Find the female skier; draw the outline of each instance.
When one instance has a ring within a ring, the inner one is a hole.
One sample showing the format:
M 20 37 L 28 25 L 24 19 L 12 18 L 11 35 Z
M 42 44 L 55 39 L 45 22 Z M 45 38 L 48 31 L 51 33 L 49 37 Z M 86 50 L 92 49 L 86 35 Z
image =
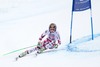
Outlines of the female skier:
M 35 51 L 36 51 L 36 54 L 40 54 L 41 53 L 45 50 L 50 49 L 57 48 L 59 44 L 60 46 L 61 42 L 59 34 L 57 31 L 57 27 L 56 24 L 52 23 L 49 25 L 49 30 L 45 30 L 44 34 L 43 32 L 39 39 L 37 46 L 35 48 L 28 50 L 27 50 L 19 55 L 16 59 L 17 60 L 19 58 L 26 56 L 26 55 L 31 53 Z M 46 35 L 47 37 L 43 42 L 42 40 Z

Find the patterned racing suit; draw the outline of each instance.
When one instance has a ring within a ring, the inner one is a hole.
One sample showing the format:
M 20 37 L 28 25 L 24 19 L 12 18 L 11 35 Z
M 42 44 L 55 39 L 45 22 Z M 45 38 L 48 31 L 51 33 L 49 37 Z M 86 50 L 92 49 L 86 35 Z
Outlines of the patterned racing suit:
M 39 39 L 41 41 L 44 37 L 48 36 L 47 37 L 42 43 L 41 45 L 40 43 L 40 47 L 44 47 L 46 49 L 50 49 L 54 48 L 55 45 L 60 44 L 61 44 L 59 33 L 56 31 L 52 33 L 48 31 L 50 30 L 46 30 L 41 36 Z
M 39 40 L 42 41 L 41 43 L 38 44 L 36 47 L 29 50 L 27 50 L 23 52 L 18 57 L 16 57 L 16 61 L 17 59 L 26 56 L 28 54 L 32 53 L 32 52 L 36 51 L 37 53 L 40 53 L 43 52 L 44 50 L 46 50 L 46 49 L 52 49 L 55 48 L 55 46 L 57 46 L 56 48 L 58 47 L 58 44 L 61 44 L 61 41 L 60 41 L 60 36 L 59 36 L 59 33 L 57 31 L 53 32 L 53 33 L 49 32 L 49 30 L 46 30 L 40 37 Z M 47 38 L 43 40 L 43 38 L 47 36 Z M 43 40 L 43 41 L 42 41 Z

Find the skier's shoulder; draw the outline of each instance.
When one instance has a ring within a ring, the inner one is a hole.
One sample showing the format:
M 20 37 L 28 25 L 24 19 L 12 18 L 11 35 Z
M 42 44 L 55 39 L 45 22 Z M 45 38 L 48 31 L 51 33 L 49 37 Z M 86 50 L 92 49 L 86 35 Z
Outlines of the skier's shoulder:
M 59 34 L 59 32 L 57 31 L 54 32 L 57 34 Z

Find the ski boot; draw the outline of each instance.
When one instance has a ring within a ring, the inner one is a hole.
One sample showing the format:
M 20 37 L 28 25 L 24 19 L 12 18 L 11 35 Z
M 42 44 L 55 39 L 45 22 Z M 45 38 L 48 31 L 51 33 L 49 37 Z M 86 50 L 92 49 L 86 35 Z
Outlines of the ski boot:
M 24 52 L 22 52 L 18 57 L 17 56 L 15 60 L 17 61 L 18 59 L 23 57 L 27 55 L 28 54 L 29 54 L 28 50 Z
M 43 52 L 43 51 L 47 49 L 43 47 L 42 47 L 38 49 L 37 52 L 39 54 Z

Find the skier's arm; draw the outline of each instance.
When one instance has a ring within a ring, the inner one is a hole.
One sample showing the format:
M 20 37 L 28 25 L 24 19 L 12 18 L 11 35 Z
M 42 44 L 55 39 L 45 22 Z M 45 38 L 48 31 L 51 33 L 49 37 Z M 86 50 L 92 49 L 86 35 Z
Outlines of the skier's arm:
M 57 42 L 60 46 L 61 43 L 60 36 L 58 32 L 57 33 Z
M 39 42 L 40 41 L 46 36 L 47 32 L 47 29 L 44 33 L 43 32 L 39 38 Z

